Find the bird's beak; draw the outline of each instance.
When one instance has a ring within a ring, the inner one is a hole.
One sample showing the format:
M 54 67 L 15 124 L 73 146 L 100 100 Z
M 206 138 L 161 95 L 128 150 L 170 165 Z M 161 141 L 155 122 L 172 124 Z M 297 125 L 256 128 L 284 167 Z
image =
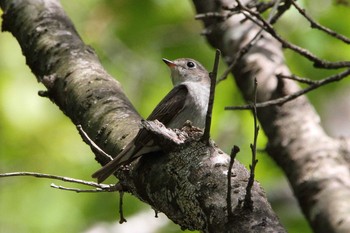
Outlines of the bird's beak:
M 164 61 L 169 68 L 173 68 L 173 67 L 177 66 L 173 61 L 163 58 L 162 60 Z

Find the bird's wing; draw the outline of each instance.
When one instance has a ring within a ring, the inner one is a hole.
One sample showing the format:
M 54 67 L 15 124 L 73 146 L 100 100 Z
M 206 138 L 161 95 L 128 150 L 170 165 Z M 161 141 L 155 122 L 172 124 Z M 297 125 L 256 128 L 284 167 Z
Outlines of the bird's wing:
M 186 99 L 188 94 L 188 90 L 186 86 L 184 85 L 177 85 L 169 92 L 155 108 L 147 119 L 148 120 L 154 120 L 156 119 L 164 124 L 165 126 L 181 111 L 185 104 Z
M 166 126 L 181 112 L 184 107 L 187 98 L 188 92 L 188 88 L 184 85 L 177 85 L 166 95 L 151 113 L 147 120 L 158 120 Z M 145 145 L 150 141 L 151 137 L 147 131 L 142 128 L 138 133 L 134 140 L 136 148 L 141 147 Z

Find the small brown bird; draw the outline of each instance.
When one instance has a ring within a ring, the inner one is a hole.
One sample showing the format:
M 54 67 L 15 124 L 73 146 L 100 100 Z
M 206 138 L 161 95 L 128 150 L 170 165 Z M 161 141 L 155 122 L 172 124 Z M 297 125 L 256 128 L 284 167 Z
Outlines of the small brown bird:
M 163 99 L 156 107 L 147 119 L 150 121 L 156 119 L 164 124 L 167 128 L 181 128 L 187 120 L 191 121 L 194 126 L 201 128 L 205 128 L 205 121 L 208 105 L 210 90 L 210 79 L 207 70 L 198 62 L 189 58 L 181 58 L 173 61 L 162 59 L 167 64 L 171 71 L 171 77 L 174 87 Z M 149 134 L 145 129 L 141 128 L 136 136 L 115 158 L 93 174 L 92 177 L 97 179 L 99 184 L 115 172 L 121 166 L 129 163 L 133 160 L 142 155 L 151 152 L 160 150 L 160 147 L 152 139 Z

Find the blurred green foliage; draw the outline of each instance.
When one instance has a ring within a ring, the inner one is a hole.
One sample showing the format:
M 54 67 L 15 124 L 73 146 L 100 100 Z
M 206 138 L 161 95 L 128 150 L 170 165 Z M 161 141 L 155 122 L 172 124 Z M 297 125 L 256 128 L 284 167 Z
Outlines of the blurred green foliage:
M 207 68 L 211 69 L 214 57 L 214 51 L 200 34 L 202 27 L 201 23 L 194 20 L 194 11 L 190 1 L 158 0 L 139 1 L 133 0 L 105 1 L 89 0 L 78 0 L 74 1 L 62 0 L 62 4 L 85 42 L 95 48 L 104 66 L 122 85 L 129 98 L 142 115 L 146 117 L 160 100 L 171 88 L 169 69 L 161 61 L 162 57 L 173 59 L 181 57 L 192 57 L 202 62 Z M 25 171 L 33 171 L 90 180 L 90 176 L 99 166 L 94 160 L 94 156 L 87 146 L 81 140 L 73 124 L 49 100 L 39 97 L 36 93 L 44 87 L 36 82 L 35 78 L 26 65 L 17 42 L 9 33 L 0 33 L 0 172 Z M 49 187 L 52 181 L 25 177 L 0 179 L 0 232 L 94 232 L 90 228 L 97 229 L 98 224 L 116 223 L 118 216 L 118 199 L 116 194 L 79 194 L 56 190 Z M 247 166 L 250 161 L 250 151 L 249 146 L 253 137 L 252 115 L 248 112 L 230 112 L 222 110 L 225 106 L 244 104 L 233 80 L 229 78 L 217 87 L 212 128 L 212 136 L 219 146 L 228 152 L 234 143 L 242 148 L 237 158 Z M 259 153 L 256 179 L 262 183 L 274 207 L 289 232 L 311 232 L 293 199 L 288 198 L 289 188 L 279 168 L 271 161 L 267 155 Z M 297 14 L 295 10 L 290 10 L 276 26 L 284 37 L 295 43 L 308 48 L 317 55 L 330 60 L 349 59 L 350 51 L 349 47 L 315 30 L 311 30 L 306 21 Z M 350 30 L 347 19 L 350 8 L 336 5 L 330 1 L 308 1 L 305 6 L 316 19 L 325 25 L 349 36 Z M 315 70 L 310 63 L 291 52 L 286 50 L 287 63 L 297 75 L 317 79 L 327 76 L 333 72 L 322 70 Z M 345 80 L 316 91 L 309 96 L 321 114 L 325 99 L 334 94 L 350 81 Z M 125 195 L 124 210 L 127 218 L 143 211 L 149 211 L 150 207 L 130 195 Z M 181 232 L 180 227 L 170 222 L 157 232 Z M 259 138 L 259 147 L 264 148 L 266 139 L 261 131 Z M 220 74 L 225 68 L 224 64 L 220 64 Z M 69 186 L 55 181 L 54 183 Z

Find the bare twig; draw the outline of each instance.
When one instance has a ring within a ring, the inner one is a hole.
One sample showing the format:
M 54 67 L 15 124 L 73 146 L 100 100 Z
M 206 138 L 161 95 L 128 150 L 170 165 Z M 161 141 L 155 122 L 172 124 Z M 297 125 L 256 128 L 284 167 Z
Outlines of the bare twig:
M 47 174 L 32 172 L 12 172 L 10 173 L 6 173 L 0 174 L 0 178 L 8 177 L 21 176 L 30 176 L 38 178 L 45 178 L 49 179 L 60 180 L 65 182 L 81 184 L 84 185 L 94 187 L 97 189 L 93 190 L 83 190 L 71 188 L 67 188 L 53 184 L 51 184 L 51 187 L 55 188 L 69 191 L 82 192 L 112 192 L 119 191 L 122 189 L 120 185 L 120 184 L 113 185 L 99 184 L 94 182 L 81 180 L 68 177 L 59 176 Z
M 50 187 L 66 191 L 72 191 L 78 193 L 89 193 L 106 192 L 112 192 L 117 191 L 113 189 L 113 191 L 109 189 L 108 191 L 105 189 L 95 188 L 97 189 L 86 189 L 72 188 L 66 187 L 52 183 L 50 186 Z
M 257 121 L 257 110 L 256 106 L 257 96 L 257 88 L 258 84 L 256 78 L 254 81 L 254 95 L 253 106 L 254 126 L 254 135 L 253 144 L 250 144 L 250 146 L 252 154 L 252 161 L 250 166 L 250 174 L 246 189 L 246 193 L 243 207 L 251 210 L 253 207 L 253 202 L 251 198 L 251 190 L 253 186 L 255 177 L 255 168 L 258 161 L 256 158 L 257 146 L 257 140 L 259 131 L 259 127 Z
M 81 125 L 77 125 L 76 128 L 77 126 L 78 131 L 82 138 L 85 143 L 89 145 L 94 152 L 97 153 L 102 156 L 108 160 L 113 160 L 113 157 L 103 151 L 88 135 L 83 129 Z
M 306 13 L 305 9 L 303 9 L 297 4 L 295 0 L 290 0 L 291 4 L 296 8 L 301 15 L 302 15 L 309 21 L 312 28 L 315 28 L 320 30 L 331 36 L 340 40 L 347 44 L 350 44 L 350 40 L 349 38 L 334 31 L 318 23 L 314 20 Z
M 249 8 L 256 8 L 256 9 L 259 13 L 263 13 L 274 6 L 276 2 L 276 0 L 273 0 L 268 2 L 252 1 L 247 4 L 248 9 Z
M 309 51 L 303 48 L 289 42 L 285 40 L 276 32 L 271 24 L 266 20 L 257 12 L 246 7 L 239 1 L 241 0 L 236 0 L 237 4 L 238 4 L 236 8 L 240 8 L 242 14 L 243 14 L 258 26 L 262 28 L 277 40 L 281 43 L 284 48 L 288 48 L 292 50 L 313 62 L 315 67 L 329 69 L 334 69 L 350 67 L 350 61 L 328 62 L 330 61 L 323 60 L 319 58 L 313 54 Z
M 231 150 L 230 159 L 230 161 L 227 176 L 227 205 L 228 221 L 230 221 L 233 216 L 232 208 L 231 206 L 232 202 L 231 197 L 231 192 L 232 188 L 231 185 L 232 169 L 235 159 L 240 150 L 241 149 L 237 146 L 235 144 Z
M 214 65 L 212 72 L 209 73 L 210 78 L 211 82 L 210 89 L 210 94 L 209 99 L 207 112 L 206 116 L 205 129 L 202 137 L 202 141 L 207 142 L 205 143 L 209 144 L 210 135 L 210 131 L 212 116 L 212 112 L 214 99 L 216 82 L 218 68 L 220 56 L 221 53 L 219 49 L 216 50 Z
M 197 14 L 195 17 L 196 20 L 199 20 L 209 18 L 216 18 L 223 21 L 225 20 L 234 14 L 235 13 L 230 12 L 226 13 L 220 12 L 206 12 L 208 13 Z
M 269 23 L 274 24 L 283 14 L 289 7 L 283 7 L 279 6 L 281 0 L 276 0 L 276 1 L 273 6 L 269 15 L 268 20 Z M 284 6 L 288 3 L 284 2 L 286 4 L 282 5 Z
M 302 78 L 295 75 L 291 75 L 277 74 L 276 77 L 279 78 L 294 80 L 295 81 L 309 85 L 313 85 L 317 83 L 317 81 L 305 78 Z
M 350 75 L 350 69 L 348 69 L 343 72 L 330 76 L 327 78 L 317 81 L 308 87 L 289 95 L 281 97 L 276 99 L 263 102 L 257 103 L 255 107 L 258 108 L 266 107 L 276 105 L 281 105 L 296 98 L 309 92 L 320 87 L 333 82 L 339 81 Z M 249 104 L 248 105 L 238 106 L 231 106 L 225 107 L 225 110 L 243 110 L 254 109 L 253 105 Z
M 125 192 L 121 191 L 119 193 L 120 197 L 119 195 L 119 210 L 120 218 L 119 223 L 121 224 L 128 221 L 126 219 L 124 216 L 123 209 L 123 199 L 124 193 Z

